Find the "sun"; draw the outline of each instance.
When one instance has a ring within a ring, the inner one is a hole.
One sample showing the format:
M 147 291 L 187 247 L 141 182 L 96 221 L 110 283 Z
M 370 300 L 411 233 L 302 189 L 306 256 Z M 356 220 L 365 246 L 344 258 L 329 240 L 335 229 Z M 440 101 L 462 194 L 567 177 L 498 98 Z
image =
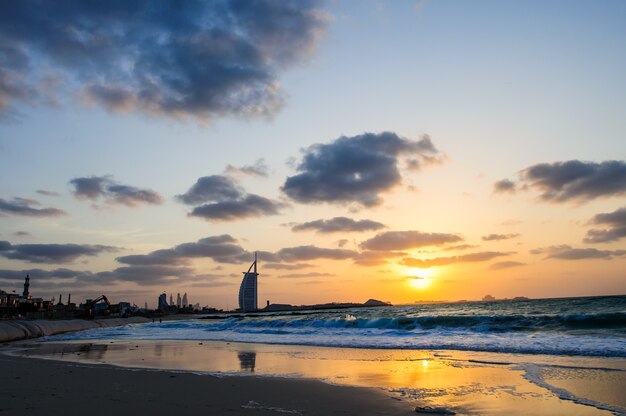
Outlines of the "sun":
M 430 286 L 432 282 L 431 277 L 434 274 L 432 269 L 428 269 L 412 268 L 409 272 L 409 277 L 408 277 L 410 285 L 417 289 L 424 289 Z
M 424 289 L 431 285 L 431 279 L 430 279 L 426 277 L 409 277 L 409 283 L 415 288 L 420 289 Z

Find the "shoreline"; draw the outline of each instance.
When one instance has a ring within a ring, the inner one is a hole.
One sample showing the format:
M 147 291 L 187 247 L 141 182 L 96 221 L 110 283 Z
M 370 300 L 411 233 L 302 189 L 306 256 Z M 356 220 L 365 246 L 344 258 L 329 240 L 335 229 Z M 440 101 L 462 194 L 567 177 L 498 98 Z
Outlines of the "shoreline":
M 29 358 L 47 358 L 49 362 L 64 361 L 59 365 L 76 366 L 93 366 L 92 371 L 113 366 L 118 369 L 152 373 L 159 372 L 192 374 L 225 380 L 246 378 L 250 376 L 262 384 L 267 380 L 279 379 L 288 384 L 315 381 L 332 387 L 358 389 L 365 397 L 374 394 L 380 403 L 398 403 L 411 413 L 415 406 L 443 408 L 462 414 L 608 415 L 613 414 L 626 414 L 626 399 L 622 398 L 620 386 L 626 384 L 626 361 L 619 359 L 588 357 L 529 356 L 520 354 L 487 353 L 459 351 L 432 351 L 378 350 L 204 341 L 110 340 L 80 341 L 34 341 L 9 345 L 3 352 L 13 352 Z M 295 410 L 289 402 L 269 406 Z M 341 406 L 343 414 L 359 414 Z M 312 408 L 301 414 L 318 414 Z M 394 414 L 383 412 L 361 414 Z M 250 399 L 262 405 L 263 401 Z

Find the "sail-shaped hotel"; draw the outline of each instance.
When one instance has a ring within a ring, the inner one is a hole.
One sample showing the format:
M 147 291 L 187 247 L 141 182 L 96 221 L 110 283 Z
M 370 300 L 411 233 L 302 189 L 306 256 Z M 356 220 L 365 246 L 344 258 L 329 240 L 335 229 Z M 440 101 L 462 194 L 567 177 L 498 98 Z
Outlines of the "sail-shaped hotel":
M 245 272 L 239 291 L 239 309 L 244 312 L 254 311 L 258 309 L 257 298 L 258 300 L 257 281 L 258 276 L 257 269 L 257 255 L 255 251 L 254 261 L 250 266 L 247 272 Z

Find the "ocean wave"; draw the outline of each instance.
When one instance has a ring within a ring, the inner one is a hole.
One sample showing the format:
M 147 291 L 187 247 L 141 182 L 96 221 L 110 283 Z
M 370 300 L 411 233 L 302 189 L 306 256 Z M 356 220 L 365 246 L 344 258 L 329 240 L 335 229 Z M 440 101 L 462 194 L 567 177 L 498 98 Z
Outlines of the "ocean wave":
M 257 318 L 230 318 L 206 325 L 206 331 L 218 331 L 248 327 L 255 328 L 299 328 L 303 327 L 318 328 L 356 328 L 365 329 L 369 328 L 403 330 L 407 331 L 443 328 L 458 328 L 483 332 L 534 331 L 559 330 L 563 331 L 593 329 L 593 330 L 622 329 L 626 330 L 626 313 L 614 313 L 555 315 L 538 315 L 534 316 L 520 315 L 502 315 L 488 316 L 484 315 L 404 316 L 390 317 L 356 318 L 351 315 L 344 317 L 287 319 L 261 317 Z

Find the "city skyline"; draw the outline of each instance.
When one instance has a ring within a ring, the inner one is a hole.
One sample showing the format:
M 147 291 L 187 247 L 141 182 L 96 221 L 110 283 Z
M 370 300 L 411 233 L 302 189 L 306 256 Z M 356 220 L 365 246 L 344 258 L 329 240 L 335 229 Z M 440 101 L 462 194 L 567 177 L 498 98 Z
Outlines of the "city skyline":
M 487 293 L 501 299 L 626 294 L 626 97 L 623 93 L 626 68 L 626 4 L 617 1 L 493 2 L 286 2 L 266 8 L 254 2 L 225 12 L 216 4 L 199 3 L 174 11 L 145 2 L 111 5 L 107 12 L 91 6 L 34 7 L 24 0 L 0 18 L 0 282 L 0 289 L 20 292 L 28 273 L 31 293 L 50 298 L 62 292 L 79 299 L 101 296 L 153 306 L 161 293 L 193 293 L 193 302 L 221 309 L 237 305 L 242 274 L 257 251 L 259 259 L 258 303 L 312 304 L 330 302 L 364 302 L 371 297 L 396 304 L 427 300 L 479 300 Z M 251 24 L 250 16 L 262 16 L 267 25 Z

